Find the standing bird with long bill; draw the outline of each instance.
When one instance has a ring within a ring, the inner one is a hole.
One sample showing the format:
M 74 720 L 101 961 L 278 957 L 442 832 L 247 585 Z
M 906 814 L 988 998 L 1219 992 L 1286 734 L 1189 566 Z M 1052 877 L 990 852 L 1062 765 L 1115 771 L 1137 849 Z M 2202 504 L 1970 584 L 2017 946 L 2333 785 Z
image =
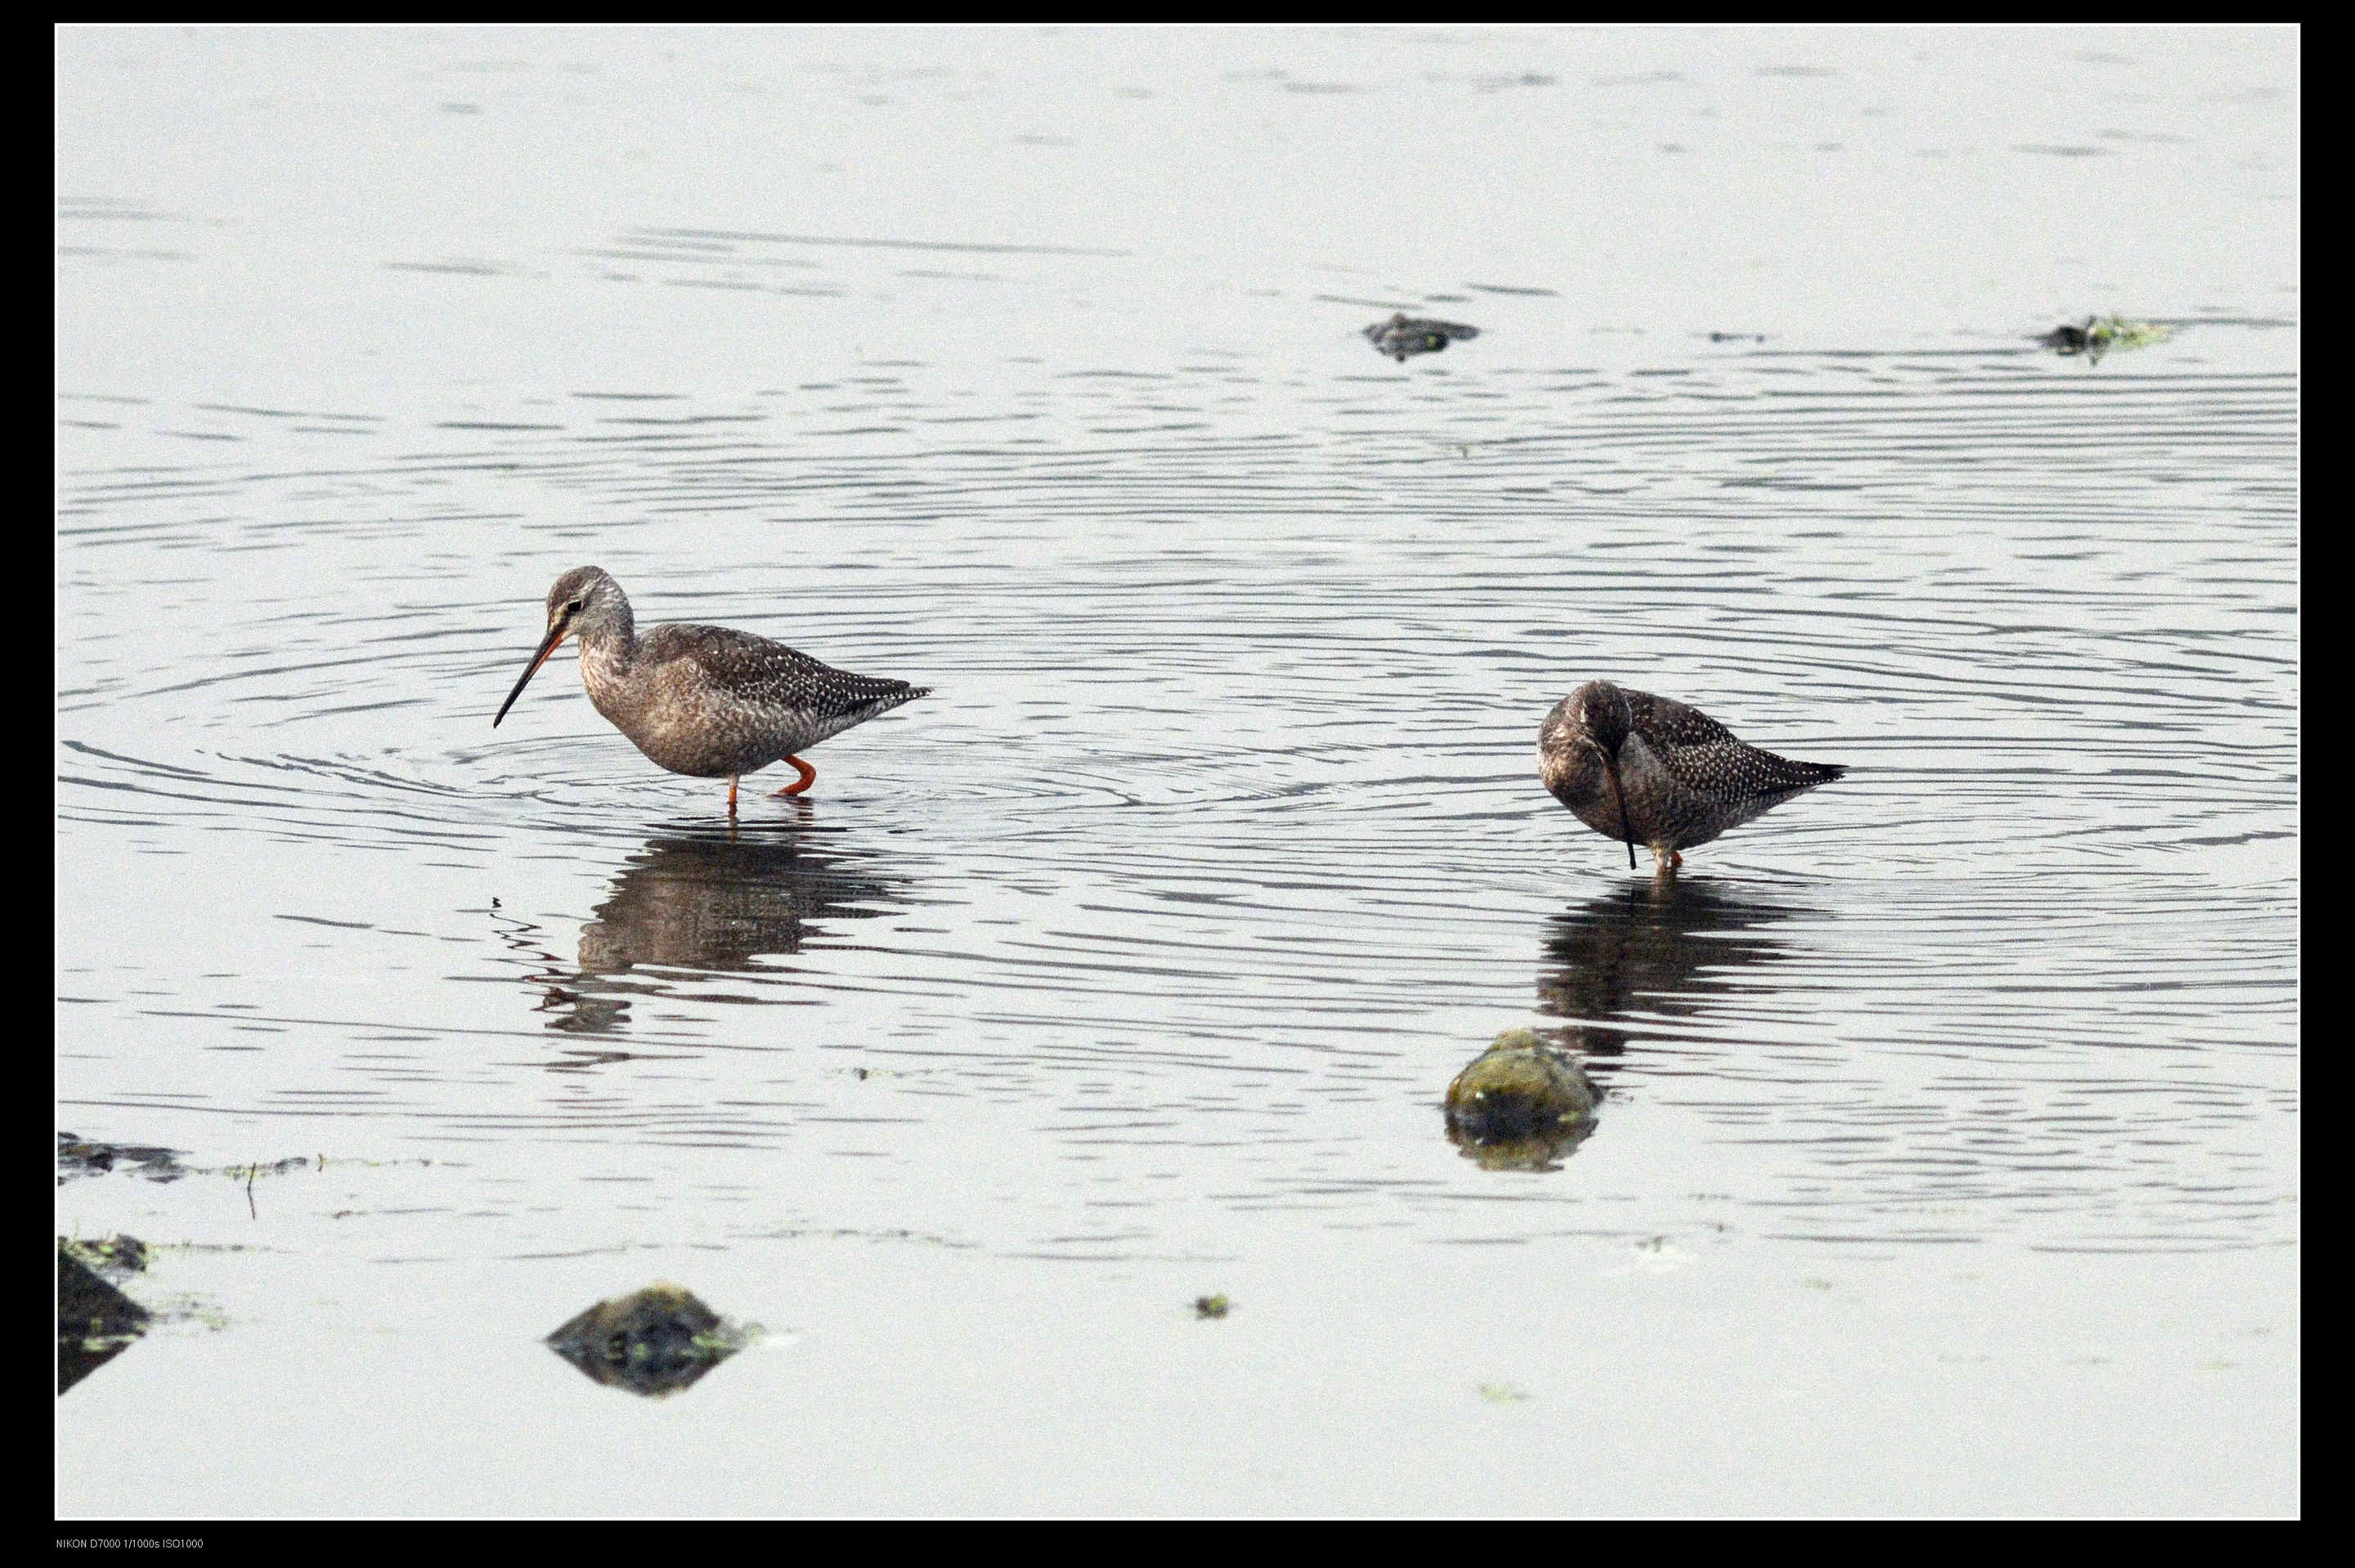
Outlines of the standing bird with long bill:
M 863 676 L 837 670 L 781 643 L 734 629 L 687 623 L 662 624 L 638 636 L 630 602 L 614 578 L 599 567 L 582 566 L 558 577 L 547 599 L 547 634 L 493 721 L 496 728 L 536 673 L 568 635 L 579 637 L 584 685 L 594 706 L 650 759 L 672 773 L 730 780 L 729 811 L 736 814 L 739 779 L 781 760 L 792 763 L 800 776 L 776 795 L 798 796 L 813 783 L 816 771 L 795 753 L 930 692 L 900 680 Z

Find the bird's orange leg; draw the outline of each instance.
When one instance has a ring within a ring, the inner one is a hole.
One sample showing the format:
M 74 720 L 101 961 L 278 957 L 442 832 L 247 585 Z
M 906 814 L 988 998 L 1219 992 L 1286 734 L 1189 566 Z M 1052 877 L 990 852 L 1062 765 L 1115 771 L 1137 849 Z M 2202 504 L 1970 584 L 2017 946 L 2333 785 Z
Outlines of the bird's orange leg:
M 811 765 L 797 757 L 789 756 L 783 759 L 797 768 L 799 776 L 794 783 L 774 792 L 777 797 L 791 797 L 799 796 L 810 788 L 815 778 L 815 770 Z
M 732 819 L 738 812 L 738 779 L 731 776 L 730 795 L 728 801 L 728 810 Z

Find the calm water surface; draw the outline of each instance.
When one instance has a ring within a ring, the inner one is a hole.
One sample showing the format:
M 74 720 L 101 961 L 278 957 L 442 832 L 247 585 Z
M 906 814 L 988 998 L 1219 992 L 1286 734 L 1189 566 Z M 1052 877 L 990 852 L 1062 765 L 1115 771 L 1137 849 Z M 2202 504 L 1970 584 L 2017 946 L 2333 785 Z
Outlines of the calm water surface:
M 185 1309 L 59 1404 L 59 1512 L 575 1514 L 808 1511 L 2282 1512 L 2297 1508 L 2296 34 L 71 32 L 60 35 L 57 1117 L 82 1137 L 171 1146 L 210 1175 L 63 1184 L 59 1229 L 171 1242 L 144 1283 Z M 661 773 L 595 715 L 564 652 L 493 733 L 556 574 L 594 561 L 654 620 L 727 622 L 935 694 L 823 746 L 805 802 Z M 1596 675 L 1684 698 L 1774 749 L 1852 773 L 1646 879 L 1537 783 L 1539 719 Z M 1573 1050 L 1604 1094 L 1593 1135 L 1538 1171 L 1486 1169 L 1446 1139 L 1439 1096 L 1498 1031 L 1529 1025 Z M 668 1277 L 769 1335 L 685 1393 L 648 1402 L 589 1383 L 536 1341 L 583 1305 Z M 2087 364 L 2027 341 L 2063 317 L 2119 309 L 2179 324 L 2169 344 Z M 1392 308 L 1477 323 L 1480 337 L 1401 366 L 1355 334 Z M 243 1183 L 218 1168 L 301 1154 L 314 1166 Z

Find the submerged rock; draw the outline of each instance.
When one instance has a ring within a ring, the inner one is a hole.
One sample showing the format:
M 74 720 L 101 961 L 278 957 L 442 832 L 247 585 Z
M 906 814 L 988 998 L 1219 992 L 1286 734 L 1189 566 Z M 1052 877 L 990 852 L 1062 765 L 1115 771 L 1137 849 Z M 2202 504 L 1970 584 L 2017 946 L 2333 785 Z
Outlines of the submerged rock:
M 1550 1171 L 1592 1132 L 1598 1093 L 1573 1061 L 1564 1053 L 1543 1043 L 1533 1030 L 1508 1031 L 1459 1073 L 1446 1092 L 1444 1106 L 1447 1134 L 1465 1157 L 1477 1160 L 1486 1170 Z
M 692 1293 L 678 1286 L 660 1282 L 629 1296 L 602 1302 L 580 1314 L 546 1338 L 547 1344 L 596 1382 L 646 1395 L 665 1395 L 685 1388 L 748 1343 L 752 1331 L 730 1327 Z
M 1387 321 L 1365 327 L 1362 334 L 1382 353 L 1402 362 L 1412 355 L 1443 351 L 1452 340 L 1476 338 L 1479 329 L 1469 325 L 1407 316 L 1400 312 Z
M 92 1243 L 59 1238 L 58 1387 L 60 1395 L 119 1353 L 146 1330 L 151 1314 L 102 1277 L 100 1270 L 121 1276 L 144 1269 L 146 1249 L 134 1237 L 118 1236 Z
M 2082 326 L 2064 323 L 2035 340 L 2063 356 L 2082 355 L 2095 365 L 2106 352 L 2137 348 L 2166 341 L 2173 335 L 2173 328 L 2162 325 L 2134 322 L 2126 318 L 2089 316 Z

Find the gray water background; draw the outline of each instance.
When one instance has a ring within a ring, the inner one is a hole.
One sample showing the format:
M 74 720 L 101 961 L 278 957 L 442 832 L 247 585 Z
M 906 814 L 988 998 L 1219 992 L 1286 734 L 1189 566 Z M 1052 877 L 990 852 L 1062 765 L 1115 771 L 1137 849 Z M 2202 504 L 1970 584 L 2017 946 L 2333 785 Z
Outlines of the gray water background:
M 242 30 L 73 28 L 59 33 L 58 1123 L 209 1165 L 324 1155 L 304 1172 L 60 1186 L 59 1229 L 181 1244 L 151 1281 L 195 1304 L 59 1404 L 61 1514 L 2279 1512 L 2296 1509 L 2296 33 L 2249 30 Z M 593 714 L 565 652 L 492 731 L 558 572 L 608 567 L 649 620 L 732 623 L 935 694 L 823 746 L 808 809 L 659 772 Z M 1596 675 L 1695 702 L 1753 742 L 1853 773 L 1693 854 L 1674 888 L 1654 887 L 1537 784 L 1538 720 Z M 1596 1132 L 1549 1171 L 1486 1171 L 1444 1136 L 1440 1094 L 1500 1029 L 1555 1031 L 1604 1090 Z M 537 1340 L 589 1302 L 667 1277 L 770 1334 L 681 1395 L 648 1402 L 586 1382 Z M 2033 334 L 2110 310 L 2178 324 L 2169 343 L 2091 363 L 2039 352 Z M 1480 337 L 1400 366 L 1356 334 L 1396 308 L 1477 324 Z

